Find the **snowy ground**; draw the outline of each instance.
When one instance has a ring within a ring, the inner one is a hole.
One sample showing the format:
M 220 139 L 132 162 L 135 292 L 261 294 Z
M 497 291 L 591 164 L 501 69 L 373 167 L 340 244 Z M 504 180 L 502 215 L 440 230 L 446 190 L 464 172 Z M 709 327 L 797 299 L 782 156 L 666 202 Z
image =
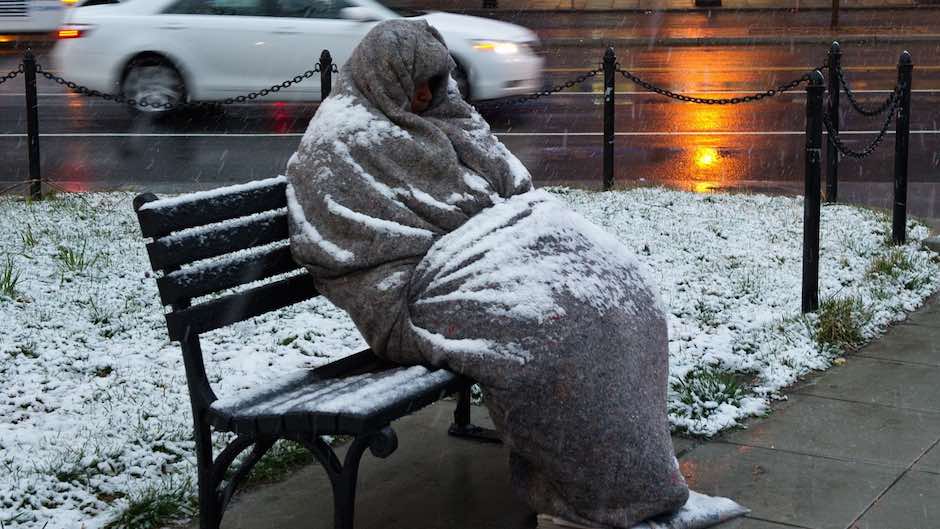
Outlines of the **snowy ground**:
M 165 490 L 191 492 L 194 463 L 189 404 L 178 346 L 167 342 L 162 310 L 127 194 L 68 195 L 35 205 L 0 197 L 0 374 L 0 519 L 6 528 L 42 527 L 48 520 L 50 529 L 104 527 L 130 506 Z M 802 203 L 797 199 L 761 196 L 699 195 L 653 188 L 605 194 L 556 189 L 560 197 L 623 240 L 649 267 L 670 312 L 671 363 L 670 420 L 676 430 L 709 436 L 763 411 L 778 391 L 812 369 L 824 369 L 852 343 L 868 340 L 913 309 L 940 286 L 936 256 L 920 246 L 928 230 L 920 225 L 910 229 L 911 244 L 896 249 L 887 244 L 891 220 L 878 213 L 845 206 L 823 207 L 821 265 L 821 310 L 818 316 L 800 317 Z M 315 366 L 362 347 L 361 339 L 347 316 L 320 300 L 205 336 L 207 365 L 220 395 L 299 366 Z

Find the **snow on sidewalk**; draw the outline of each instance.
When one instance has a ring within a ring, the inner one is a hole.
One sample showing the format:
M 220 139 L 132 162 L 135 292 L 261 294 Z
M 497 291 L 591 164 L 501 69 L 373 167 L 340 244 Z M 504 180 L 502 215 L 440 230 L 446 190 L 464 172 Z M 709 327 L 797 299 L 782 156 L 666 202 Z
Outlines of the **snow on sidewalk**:
M 182 487 L 190 491 L 195 466 L 188 395 L 178 346 L 168 342 L 161 307 L 128 193 L 68 195 L 32 205 L 9 198 L 0 198 L 0 382 L 0 519 L 6 527 L 103 527 L 132 502 L 150 492 Z M 818 343 L 833 335 L 868 341 L 918 305 L 939 286 L 937 256 L 922 248 L 928 229 L 911 225 L 908 245 L 896 249 L 887 244 L 891 221 L 879 213 L 847 206 L 823 207 L 820 296 L 834 318 L 800 317 L 802 202 L 798 199 L 757 195 L 701 195 L 651 188 L 623 192 L 597 193 L 564 189 L 553 191 L 590 219 L 614 233 L 648 266 L 670 312 L 670 420 L 676 430 L 709 436 L 763 411 L 778 391 L 812 369 L 825 369 L 843 351 Z M 365 346 L 346 315 L 320 299 L 205 335 L 207 369 L 219 395 L 229 395 L 296 368 L 316 366 Z M 4 270 L 18 278 L 11 296 L 3 294 Z

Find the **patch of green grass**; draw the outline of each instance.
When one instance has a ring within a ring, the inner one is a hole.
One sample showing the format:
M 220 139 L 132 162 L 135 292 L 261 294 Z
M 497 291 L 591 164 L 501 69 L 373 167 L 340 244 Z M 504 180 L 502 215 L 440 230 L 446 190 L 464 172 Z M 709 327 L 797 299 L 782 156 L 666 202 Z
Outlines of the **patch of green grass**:
M 17 289 L 20 279 L 20 272 L 16 268 L 12 258 L 8 257 L 0 270 L 0 297 L 6 297 L 12 299 L 16 299 L 17 295 Z
M 698 418 L 707 416 L 710 410 L 715 409 L 724 403 L 735 404 L 740 401 L 745 392 L 740 380 L 740 375 L 731 372 L 723 371 L 713 367 L 699 367 L 693 369 L 680 379 L 671 383 L 672 390 L 676 392 L 679 402 L 689 407 L 692 418 Z
M 65 446 L 57 450 L 55 455 L 37 464 L 34 468 L 34 472 L 54 477 L 58 481 L 64 483 L 77 484 L 87 488 L 96 476 L 107 475 L 117 475 L 125 469 L 116 462 L 117 453 L 103 451 L 94 445 L 88 438 L 85 443 L 77 443 L 73 446 Z
M 33 248 L 38 244 L 38 240 L 34 234 L 32 230 L 31 225 L 27 224 L 25 229 L 20 235 L 21 241 L 24 247 L 29 248 Z
M 92 323 L 96 325 L 105 325 L 111 322 L 114 316 L 114 312 L 104 307 L 98 305 L 94 298 L 89 297 L 86 303 L 89 309 Z
M 762 283 L 760 275 L 753 270 L 749 269 L 745 269 L 736 273 L 733 280 L 733 284 L 736 294 L 741 297 L 750 297 L 760 294 Z
M 873 316 L 869 308 L 857 297 L 834 297 L 822 301 L 817 312 L 817 319 L 814 338 L 820 347 L 830 347 L 842 352 L 851 350 L 862 344 L 864 340 L 862 330 L 869 322 Z
M 28 341 L 28 342 L 16 345 L 9 353 L 14 358 L 21 355 L 25 357 L 34 359 L 39 357 L 37 350 L 37 344 L 33 341 Z
M 914 263 L 908 255 L 902 248 L 892 248 L 886 253 L 878 256 L 873 259 L 870 264 L 867 273 L 870 278 L 878 275 L 896 278 L 905 272 L 912 270 L 914 267 Z
M 129 504 L 116 520 L 107 525 L 105 529 L 153 529 L 165 526 L 174 521 L 191 518 L 198 512 L 198 505 L 192 484 L 188 479 L 177 483 L 170 482 L 159 485 L 151 485 L 139 492 L 128 497 Z
M 919 290 L 931 282 L 931 278 L 929 274 L 919 274 L 907 280 L 904 284 L 904 288 L 908 290 Z
M 20 511 L 15 514 L 7 519 L 10 522 L 16 524 L 23 524 L 27 522 L 37 522 L 36 514 L 24 511 Z M 47 529 L 49 521 L 47 521 L 42 525 L 40 529 Z M 4 525 L 2 520 L 0 520 L 0 529 L 6 529 L 6 526 Z
M 694 311 L 693 316 L 703 327 L 717 327 L 721 322 L 721 308 L 714 305 L 716 304 L 707 302 L 705 298 L 699 298 L 695 303 L 693 307 Z
M 300 468 L 315 461 L 314 456 L 303 446 L 295 442 L 282 440 L 275 443 L 272 447 L 255 466 L 245 481 L 244 486 L 251 486 L 278 481 Z
M 37 467 L 37 471 L 43 474 L 51 475 L 61 482 L 66 483 L 76 483 L 87 484 L 90 478 L 98 473 L 96 466 L 82 465 L 86 454 L 84 449 L 80 447 L 78 448 L 67 448 L 52 459 L 47 462 L 44 466 Z
M 83 242 L 81 248 L 76 250 L 65 246 L 59 246 L 56 257 L 59 262 L 60 271 L 65 272 L 70 272 L 76 274 L 82 274 L 97 262 L 99 254 L 91 255 L 85 252 L 87 243 Z

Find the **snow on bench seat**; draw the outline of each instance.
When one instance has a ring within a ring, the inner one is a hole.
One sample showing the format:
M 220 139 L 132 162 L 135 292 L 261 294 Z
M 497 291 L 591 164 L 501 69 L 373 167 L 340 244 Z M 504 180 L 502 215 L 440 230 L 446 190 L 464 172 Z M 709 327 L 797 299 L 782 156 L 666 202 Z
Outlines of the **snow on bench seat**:
M 422 366 L 398 367 L 340 378 L 320 378 L 311 369 L 293 372 L 267 386 L 246 391 L 214 401 L 209 409 L 210 419 L 217 428 L 238 433 L 275 433 L 284 431 L 322 434 L 341 433 L 354 433 L 376 422 L 389 422 L 441 398 L 441 393 L 457 382 L 458 376 L 444 369 L 430 370 Z

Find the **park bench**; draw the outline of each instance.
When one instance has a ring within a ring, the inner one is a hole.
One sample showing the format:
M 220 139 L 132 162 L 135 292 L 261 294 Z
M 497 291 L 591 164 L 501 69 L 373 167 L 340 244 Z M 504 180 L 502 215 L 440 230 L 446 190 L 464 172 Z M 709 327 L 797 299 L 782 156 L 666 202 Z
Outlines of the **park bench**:
M 143 236 L 152 240 L 146 246 L 164 307 L 169 339 L 180 342 L 193 415 L 197 456 L 200 529 L 217 529 L 234 491 L 277 439 L 293 440 L 305 446 L 325 469 L 333 489 L 334 525 L 336 529 L 352 529 L 359 462 L 367 447 L 376 457 L 385 458 L 396 450 L 398 441 L 390 423 L 452 393 L 459 394 L 451 435 L 494 441 L 494 433 L 470 424 L 470 381 L 446 370 L 420 366 L 404 367 L 384 361 L 367 349 L 322 366 L 286 376 L 267 387 L 254 388 L 235 397 L 217 398 L 207 378 L 199 335 L 318 296 L 310 275 L 294 261 L 290 251 L 284 177 L 280 177 L 164 199 L 148 192 L 135 197 L 134 204 Z M 321 436 L 352 436 L 343 463 Z M 231 432 L 235 437 L 217 456 L 213 454 L 211 432 Z M 230 467 L 251 447 L 246 457 L 228 474 Z

